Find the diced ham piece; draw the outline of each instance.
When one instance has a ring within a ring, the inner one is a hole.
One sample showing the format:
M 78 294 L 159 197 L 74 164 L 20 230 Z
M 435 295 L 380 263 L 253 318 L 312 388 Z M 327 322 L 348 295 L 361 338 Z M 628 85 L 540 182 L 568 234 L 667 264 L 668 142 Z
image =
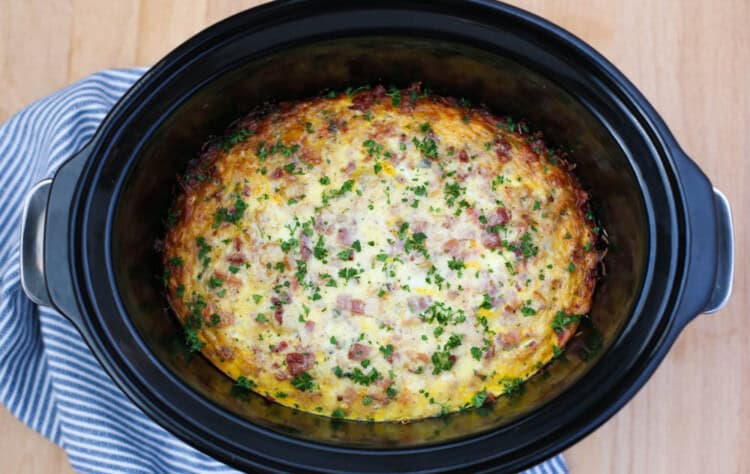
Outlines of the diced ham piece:
M 457 239 L 448 239 L 443 246 L 443 251 L 452 256 L 457 257 L 459 256 L 461 248 L 461 242 Z
M 493 298 L 497 296 L 499 292 L 499 287 L 495 281 L 491 279 L 487 278 L 482 285 L 483 291 Z
M 511 159 L 511 153 L 510 155 L 511 146 L 509 142 L 503 138 L 499 138 L 495 140 L 495 149 L 497 158 L 500 163 L 508 163 Z
M 284 350 L 288 347 L 288 345 L 287 341 L 283 340 L 278 343 L 279 344 L 274 345 L 272 351 L 276 353 L 282 352 Z
M 496 344 L 492 343 L 488 346 L 486 353 L 485 351 L 484 357 L 486 360 L 490 360 L 495 356 L 496 350 L 495 345 Z
M 272 179 L 278 179 L 282 177 L 285 173 L 284 169 L 280 167 L 275 169 L 268 176 Z
M 496 249 L 502 247 L 502 240 L 498 234 L 494 233 L 482 232 L 482 243 L 486 248 L 491 249 Z
M 308 353 L 293 352 L 286 355 L 287 371 L 293 376 L 297 376 L 313 367 L 314 359 L 314 354 Z
M 364 300 L 353 298 L 347 294 L 341 294 L 337 296 L 336 304 L 336 308 L 341 311 L 348 312 L 355 314 L 365 314 L 365 309 L 366 305 Z
M 580 189 L 576 189 L 575 194 L 576 206 L 585 214 L 586 214 L 589 197 L 588 193 Z M 587 217 L 586 220 L 591 222 Z
M 224 272 L 220 270 L 216 270 L 214 273 L 215 277 L 219 278 L 225 283 L 231 286 L 236 287 L 240 287 L 244 284 L 241 279 L 233 275 Z
M 353 243 L 354 239 L 354 234 L 351 229 L 345 227 L 338 229 L 337 236 L 338 242 L 348 247 Z
M 283 308 L 278 306 L 274 312 L 274 318 L 279 325 L 283 324 Z
M 503 207 L 499 207 L 493 212 L 486 214 L 487 222 L 487 226 L 506 225 L 510 220 L 510 211 Z
M 351 295 L 343 294 L 338 294 L 336 301 L 336 308 L 341 311 L 350 311 L 352 306 L 352 299 Z
M 300 247 L 300 254 L 301 258 L 305 261 L 309 260 L 309 259 L 312 254 L 311 250 L 308 246 L 301 242 Z
M 234 353 L 232 349 L 228 347 L 222 346 L 223 347 L 218 347 L 215 351 L 216 355 L 222 360 L 227 361 L 233 360 L 234 358 Z
M 364 314 L 365 312 L 365 303 L 363 300 L 354 298 L 356 299 L 351 299 L 351 312 L 355 314 Z
M 306 321 L 304 326 L 306 331 L 310 332 L 314 332 L 313 331 L 315 327 L 315 322 L 313 321 Z
M 231 263 L 236 265 L 244 263 L 246 261 L 246 257 L 244 254 L 240 253 L 234 253 L 227 256 L 227 261 Z
M 504 350 L 509 349 L 516 346 L 521 342 L 521 338 L 520 334 L 517 329 L 513 329 L 505 333 L 499 334 L 497 337 L 497 341 L 500 348 Z
M 467 150 L 461 150 L 459 153 L 459 160 L 462 162 L 467 162 L 469 161 L 469 157 L 467 152 L 465 151 Z
M 348 353 L 348 357 L 350 360 L 359 361 L 366 359 L 370 352 L 370 347 L 366 345 L 355 343 L 351 347 Z
M 219 312 L 218 314 L 220 318 L 219 322 L 217 324 L 218 327 L 225 327 L 230 326 L 234 323 L 235 319 L 234 315 L 233 313 Z M 213 318 L 213 315 L 210 317 Z
M 561 348 L 565 346 L 568 341 L 572 336 L 574 332 L 575 325 L 571 324 L 564 327 L 560 332 L 556 332 L 556 335 L 558 343 L 557 345 Z
M 428 354 L 421 352 L 414 354 L 414 359 L 418 360 L 425 363 L 430 362 L 430 358 Z
M 411 230 L 415 233 L 419 232 L 423 232 L 426 228 L 427 224 L 427 222 L 423 220 L 418 220 L 411 223 Z
M 277 297 L 272 297 L 271 302 L 275 309 L 274 312 L 274 318 L 280 326 L 283 322 L 283 309 L 282 300 Z
M 275 378 L 279 381 L 283 381 L 288 379 L 289 378 L 288 374 L 280 370 L 277 370 L 274 374 Z
M 410 296 L 407 300 L 407 304 L 412 312 L 416 313 L 420 313 L 428 308 L 432 302 L 432 298 L 429 296 Z
M 352 99 L 352 104 L 349 108 L 353 110 L 361 111 L 365 111 L 369 109 L 372 105 L 374 101 L 374 97 L 371 92 L 357 93 Z

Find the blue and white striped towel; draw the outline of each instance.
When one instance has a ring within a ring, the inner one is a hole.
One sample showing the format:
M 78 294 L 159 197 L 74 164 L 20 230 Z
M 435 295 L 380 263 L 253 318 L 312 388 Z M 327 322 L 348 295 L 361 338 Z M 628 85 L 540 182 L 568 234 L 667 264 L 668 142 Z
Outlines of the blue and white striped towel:
M 105 71 L 91 76 L 35 103 L 18 113 L 0 128 L 0 401 L 21 421 L 65 449 L 74 468 L 80 472 L 181 473 L 235 472 L 230 468 L 193 449 L 154 423 L 129 401 L 107 376 L 73 326 L 62 316 L 49 308 L 36 306 L 24 296 L 19 279 L 19 229 L 22 200 L 31 186 L 40 179 L 52 176 L 57 168 L 90 140 L 100 122 L 118 99 L 143 73 L 143 69 Z M 561 455 L 526 472 L 552 474 L 568 473 Z

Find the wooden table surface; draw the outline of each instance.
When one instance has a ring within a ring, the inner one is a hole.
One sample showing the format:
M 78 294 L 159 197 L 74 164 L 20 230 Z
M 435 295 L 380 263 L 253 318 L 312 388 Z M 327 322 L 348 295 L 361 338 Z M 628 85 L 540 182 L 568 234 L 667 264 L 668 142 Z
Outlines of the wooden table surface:
M 716 315 L 703 315 L 688 326 L 647 386 L 609 422 L 565 453 L 573 473 L 750 473 L 750 342 L 750 316 L 742 309 L 748 305 L 746 233 L 750 200 L 750 152 L 750 3 L 746 0 L 528 0 L 511 2 L 545 17 L 575 33 L 603 53 L 631 79 L 660 112 L 687 153 L 695 159 L 717 187 L 725 192 L 733 206 L 737 256 L 734 295 L 728 307 Z M 195 32 L 258 1 L 209 0 L 117 0 L 0 0 L 0 123 L 33 100 L 102 68 L 150 65 Z M 62 450 L 21 424 L 0 407 L 0 464 L 2 472 L 30 472 L 51 473 L 72 471 Z

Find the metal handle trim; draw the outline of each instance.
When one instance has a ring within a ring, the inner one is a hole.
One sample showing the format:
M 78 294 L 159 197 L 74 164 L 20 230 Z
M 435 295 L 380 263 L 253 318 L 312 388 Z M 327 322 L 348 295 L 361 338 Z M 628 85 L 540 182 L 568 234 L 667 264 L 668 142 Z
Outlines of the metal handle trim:
M 706 313 L 713 313 L 718 311 L 725 307 L 730 297 L 732 291 L 734 271 L 734 234 L 730 204 L 724 194 L 716 188 L 713 188 L 714 196 L 714 202 L 717 214 L 718 234 L 718 257 L 715 282 L 713 291 L 706 307 L 703 312 Z
M 47 286 L 45 275 L 44 252 L 45 226 L 48 200 L 53 179 L 45 179 L 35 184 L 29 192 L 25 200 L 22 212 L 20 265 L 21 275 L 21 283 L 23 290 L 30 300 L 39 305 L 52 306 L 51 300 Z

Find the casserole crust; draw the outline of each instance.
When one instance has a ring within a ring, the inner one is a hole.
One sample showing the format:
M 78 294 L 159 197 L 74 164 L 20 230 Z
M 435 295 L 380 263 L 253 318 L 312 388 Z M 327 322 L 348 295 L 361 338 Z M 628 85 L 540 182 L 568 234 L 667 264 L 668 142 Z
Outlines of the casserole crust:
M 413 420 L 480 405 L 498 396 L 516 394 L 523 382 L 560 353 L 590 307 L 601 250 L 596 247 L 597 231 L 588 208 L 588 197 L 568 171 L 569 165 L 522 125 L 453 99 L 427 94 L 417 84 L 407 89 L 362 88 L 260 109 L 237 122 L 228 136 L 209 143 L 181 182 L 164 245 L 168 301 L 185 329 L 186 341 L 244 388 L 291 407 L 335 417 L 383 421 Z

